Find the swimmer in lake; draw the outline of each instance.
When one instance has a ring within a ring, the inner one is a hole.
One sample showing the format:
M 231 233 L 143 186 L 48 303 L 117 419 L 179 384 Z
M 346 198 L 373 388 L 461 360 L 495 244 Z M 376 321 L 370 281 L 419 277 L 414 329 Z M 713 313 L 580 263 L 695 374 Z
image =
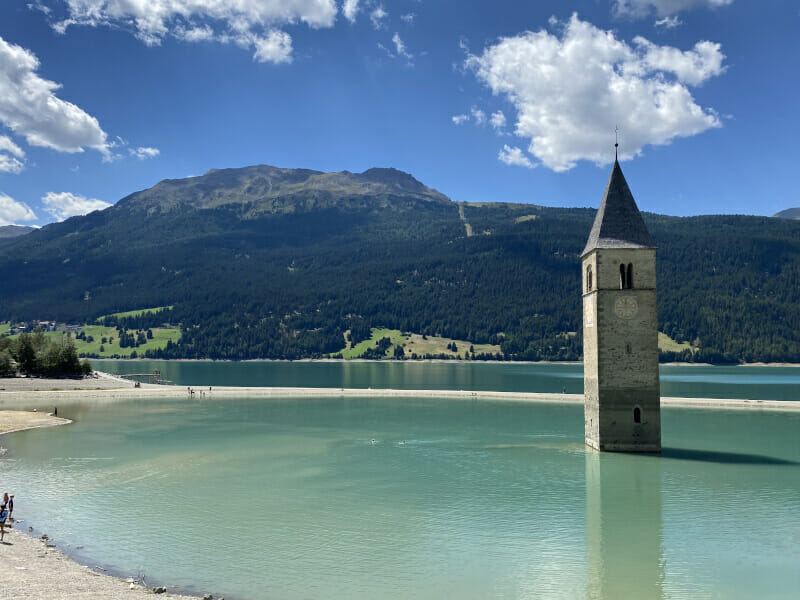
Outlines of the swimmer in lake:
M 376 441 L 374 438 L 371 440 L 371 444 L 374 445 L 375 445 Z

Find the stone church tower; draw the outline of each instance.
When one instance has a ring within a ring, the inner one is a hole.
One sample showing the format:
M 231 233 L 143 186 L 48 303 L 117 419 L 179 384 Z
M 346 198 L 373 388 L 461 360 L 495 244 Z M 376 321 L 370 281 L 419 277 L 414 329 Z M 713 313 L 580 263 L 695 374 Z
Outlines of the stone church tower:
M 583 336 L 586 444 L 598 450 L 661 452 L 660 399 L 657 327 L 656 281 L 656 249 L 616 159 L 607 187 L 582 256 L 583 284 Z

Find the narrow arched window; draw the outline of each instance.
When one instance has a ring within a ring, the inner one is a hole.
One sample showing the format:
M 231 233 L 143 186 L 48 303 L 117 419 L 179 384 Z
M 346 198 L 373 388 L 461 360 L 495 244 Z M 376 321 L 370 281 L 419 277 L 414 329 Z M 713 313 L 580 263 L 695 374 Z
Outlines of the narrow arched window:
M 633 267 L 632 263 L 629 263 L 627 267 L 627 288 L 632 289 L 633 287 Z
M 592 291 L 593 287 L 593 279 L 592 266 L 587 264 L 586 273 L 586 282 L 587 280 L 586 287 L 587 285 L 586 291 L 588 292 Z
M 624 264 L 620 264 L 620 289 L 624 289 L 627 287 L 626 282 L 626 271 L 625 266 Z
M 633 415 L 634 423 L 639 424 L 641 424 L 641 410 L 638 406 L 634 408 Z
M 627 354 L 631 354 L 632 352 L 632 347 L 630 343 L 627 343 L 626 346 L 626 352 Z

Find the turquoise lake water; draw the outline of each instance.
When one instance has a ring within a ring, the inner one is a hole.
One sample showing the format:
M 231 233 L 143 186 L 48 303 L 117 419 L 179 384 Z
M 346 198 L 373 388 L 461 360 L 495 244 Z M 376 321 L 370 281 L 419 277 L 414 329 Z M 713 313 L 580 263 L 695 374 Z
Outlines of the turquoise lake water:
M 667 408 L 663 412 L 663 457 L 597 453 L 584 450 L 581 406 L 428 398 L 315 398 L 215 399 L 212 394 L 202 399 L 60 403 L 58 415 L 76 419 L 71 426 L 15 433 L 1 439 L 10 450 L 0 460 L 0 485 L 16 495 L 16 514 L 83 562 L 126 574 L 145 573 L 149 582 L 232 599 L 547 598 L 696 598 L 751 599 L 796 598 L 800 585 L 800 413 Z
M 211 385 L 290 387 L 375 388 L 435 390 L 448 389 L 559 393 L 565 388 L 568 393 L 583 393 L 583 372 L 581 364 L 503 363 L 470 362 L 350 361 L 287 362 L 283 361 L 221 362 L 199 361 L 93 360 L 92 364 L 97 369 L 113 373 L 148 373 L 159 368 L 163 377 L 178 385 L 206 386 Z M 734 398 L 774 400 L 800 400 L 800 367 L 694 366 L 668 366 L 660 367 L 662 396 L 673 397 Z

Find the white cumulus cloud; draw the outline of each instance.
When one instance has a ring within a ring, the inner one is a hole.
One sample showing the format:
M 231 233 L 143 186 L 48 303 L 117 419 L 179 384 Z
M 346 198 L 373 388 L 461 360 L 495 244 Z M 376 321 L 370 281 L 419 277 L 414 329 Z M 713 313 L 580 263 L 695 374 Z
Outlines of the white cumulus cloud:
M 68 192 L 48 192 L 42 199 L 46 211 L 57 220 L 61 221 L 70 217 L 80 215 L 84 215 L 96 210 L 101 210 L 109 207 L 112 204 L 96 199 L 91 199 L 75 194 Z
M 334 26 L 338 9 L 334 0 L 63 0 L 67 8 L 67 17 L 53 22 L 54 29 L 63 34 L 71 26 L 108 26 L 131 30 L 137 38 L 149 45 L 159 45 L 165 37 L 170 36 L 190 42 L 214 40 L 225 43 L 232 41 L 243 47 L 254 48 L 254 59 L 264 62 L 283 63 L 290 62 L 286 51 L 291 52 L 291 37 L 279 28 L 302 22 L 312 28 L 326 28 Z M 343 10 L 346 18 L 355 17 L 358 1 L 346 0 Z
M 534 166 L 528 157 L 524 155 L 523 151 L 518 147 L 514 146 L 512 147 L 506 144 L 498 153 L 498 159 L 505 164 L 515 166 L 520 166 L 528 168 L 533 168 Z
M 342 7 L 342 12 L 347 20 L 354 24 L 359 8 L 359 0 L 345 0 Z
M 105 154 L 107 150 L 105 133 L 96 119 L 77 106 L 58 97 L 55 93 L 61 86 L 54 82 L 41 78 L 36 72 L 39 67 L 39 61 L 33 53 L 20 46 L 10 44 L 0 37 L 0 121 L 14 133 L 25 138 L 28 144 L 70 153 L 81 152 L 86 148 L 93 148 Z
M 643 17 L 648 16 L 655 12 L 658 16 L 672 15 L 682 11 L 698 8 L 717 8 L 732 4 L 734 0 L 614 0 L 613 5 L 614 12 L 619 15 L 625 15 L 637 17 Z
M 452 122 L 456 125 L 461 125 L 469 121 L 470 117 L 466 114 L 459 114 L 451 117 Z
M 273 30 L 264 37 L 252 39 L 255 47 L 254 57 L 258 62 L 287 63 L 292 62 L 292 39 L 288 33 L 278 30 Z
M 5 172 L 17 174 L 23 170 L 24 166 L 24 160 L 25 154 L 22 149 L 13 142 L 9 137 L 0 135 L 0 172 Z
M 0 191 L 0 226 L 9 225 L 14 224 L 19 221 L 31 221 L 37 218 L 34 212 L 26 204 L 17 201 Z
M 722 72 L 724 56 L 718 44 L 699 42 L 690 52 L 656 45 L 640 37 L 631 45 L 573 15 L 563 27 L 560 37 L 542 30 L 505 38 L 485 48 L 480 55 L 468 55 L 465 65 L 496 95 L 506 98 L 516 110 L 515 134 L 530 141 L 527 151 L 554 171 L 566 171 L 583 159 L 602 165 L 610 162 L 614 127 L 618 124 L 626 139 L 619 157 L 630 158 L 640 153 L 644 146 L 668 144 L 677 137 L 691 136 L 722 125 L 715 111 L 703 108 L 696 103 L 688 86 L 700 84 Z
M 160 153 L 159 149 L 151 147 L 139 147 L 137 148 L 131 148 L 129 151 L 130 155 L 141 160 L 157 157 Z
M 409 25 L 413 24 L 415 20 L 416 16 L 416 13 L 412 12 L 410 13 L 404 14 L 400 17 L 403 22 Z

